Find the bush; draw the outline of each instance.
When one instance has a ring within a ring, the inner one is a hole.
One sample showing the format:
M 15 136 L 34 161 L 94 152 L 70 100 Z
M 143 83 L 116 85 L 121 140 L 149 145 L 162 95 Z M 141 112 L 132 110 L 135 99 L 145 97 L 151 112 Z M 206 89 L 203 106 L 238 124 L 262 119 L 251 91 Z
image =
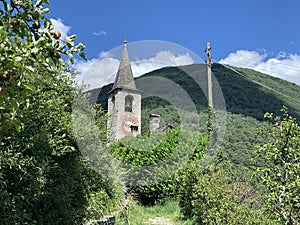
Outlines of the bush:
M 180 204 L 183 213 L 186 217 L 193 218 L 200 224 L 247 224 L 276 224 L 265 215 L 264 214 L 264 206 L 261 194 L 250 178 L 249 171 L 240 168 L 235 170 L 229 162 L 224 162 L 217 165 L 212 165 L 201 172 L 197 163 L 193 162 L 181 173 L 180 178 Z
M 279 221 L 283 221 L 285 224 L 292 225 L 300 223 L 300 188 L 299 190 L 300 182 L 300 144 L 299 140 L 300 136 L 300 127 L 295 118 L 289 115 L 287 107 L 283 107 L 281 117 L 276 117 L 270 113 L 266 113 L 265 117 L 271 121 L 261 129 L 261 135 L 267 135 L 269 142 L 263 145 L 257 146 L 255 153 L 255 160 L 263 161 L 262 165 L 257 167 L 256 172 L 257 177 L 260 179 L 268 191 L 267 199 L 269 212 L 273 214 Z
M 128 187 L 137 194 L 140 200 L 144 204 L 152 204 L 159 201 L 163 201 L 164 199 L 177 196 L 177 187 L 175 177 L 175 175 L 184 164 L 191 160 L 201 157 L 207 141 L 203 135 L 185 131 L 180 128 L 176 128 L 168 131 L 165 134 L 158 132 L 150 136 L 146 135 L 140 136 L 136 138 L 128 137 L 113 145 L 109 148 L 113 155 L 125 164 L 130 165 L 127 169 L 128 173 L 125 177 Z

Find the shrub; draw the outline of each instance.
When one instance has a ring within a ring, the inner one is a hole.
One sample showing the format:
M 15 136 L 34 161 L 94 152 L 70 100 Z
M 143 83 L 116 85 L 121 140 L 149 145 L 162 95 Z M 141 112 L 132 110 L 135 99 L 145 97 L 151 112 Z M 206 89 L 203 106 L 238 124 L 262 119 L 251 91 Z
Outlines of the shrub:
M 232 224 L 277 224 L 273 221 L 268 219 L 268 215 L 264 215 L 264 206 L 261 194 L 250 178 L 249 171 L 240 168 L 236 170 L 229 162 L 224 162 L 220 164 L 214 164 L 204 170 L 200 171 L 198 164 L 194 162 L 187 166 L 187 167 L 180 177 L 181 191 L 180 200 L 180 204 L 183 214 L 187 217 L 193 218 L 200 224 Z
M 184 164 L 191 160 L 201 157 L 203 151 L 206 146 L 206 139 L 203 135 L 185 131 L 180 128 L 176 128 L 168 131 L 164 134 L 159 132 L 155 133 L 151 136 L 143 135 L 136 138 L 129 137 L 113 145 L 109 148 L 113 155 L 125 164 L 130 165 L 127 169 L 128 173 L 125 177 L 128 187 L 137 194 L 142 203 L 147 204 L 152 204 L 158 201 L 162 201 L 166 198 L 174 197 L 177 195 L 175 175 Z
M 289 115 L 286 106 L 282 110 L 282 117 L 274 117 L 274 115 L 270 113 L 266 113 L 265 117 L 271 121 L 261 129 L 261 135 L 267 135 L 269 142 L 263 145 L 257 146 L 255 153 L 255 161 L 259 160 L 265 162 L 259 167 L 257 167 L 257 176 L 268 190 L 267 202 L 269 211 L 279 220 L 284 222 L 285 224 L 294 225 L 300 223 L 300 188 L 299 190 L 300 182 L 300 144 L 299 140 L 300 136 L 300 127 L 295 118 Z

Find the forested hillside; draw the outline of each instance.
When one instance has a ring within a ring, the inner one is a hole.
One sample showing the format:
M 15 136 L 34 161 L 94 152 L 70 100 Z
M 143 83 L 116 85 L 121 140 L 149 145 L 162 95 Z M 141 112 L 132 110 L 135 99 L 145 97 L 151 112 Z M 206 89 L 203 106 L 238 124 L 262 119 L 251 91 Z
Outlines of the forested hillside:
M 249 69 L 229 67 L 219 64 L 213 64 L 212 69 L 214 77 L 214 84 L 218 84 L 222 91 L 224 98 L 227 112 L 226 125 L 226 129 L 222 149 L 224 149 L 224 153 L 223 157 L 227 157 L 235 164 L 250 165 L 251 152 L 256 144 L 263 139 L 255 137 L 258 127 L 261 126 L 266 112 L 271 112 L 276 115 L 280 115 L 280 110 L 283 105 L 287 106 L 291 115 L 300 120 L 300 87 L 297 85 L 278 78 Z M 156 70 L 136 79 L 138 84 L 138 80 L 147 77 L 162 77 L 174 82 L 187 92 L 202 115 L 200 119 L 205 128 L 207 100 L 205 95 L 207 83 L 207 72 L 206 65 L 202 64 L 197 64 L 188 66 L 174 67 L 169 67 Z M 142 99 L 142 133 L 148 132 L 149 116 L 150 113 L 161 114 L 162 124 L 169 124 L 176 126 L 180 124 L 181 120 L 176 109 L 166 100 L 156 97 L 148 97 Z M 113 84 L 109 84 L 100 89 L 91 90 L 91 99 L 101 104 L 105 110 L 107 107 L 107 94 L 110 90 Z M 216 110 L 223 108 L 218 99 L 215 97 L 214 101 Z M 192 78 L 198 76 L 198 83 Z M 219 96 L 219 93 L 214 93 L 215 96 Z M 191 113 L 191 117 L 195 116 Z
M 300 86 L 281 79 L 249 69 L 232 67 L 234 71 L 220 64 L 213 64 L 212 69 L 214 77 L 214 83 L 217 82 L 222 90 L 226 105 L 226 110 L 235 114 L 241 114 L 262 120 L 265 112 L 273 112 L 278 115 L 283 105 L 287 106 L 291 114 L 299 119 L 300 117 Z M 175 67 L 169 67 L 156 70 L 136 79 L 137 81 L 142 78 L 154 76 L 166 78 L 176 83 L 187 92 L 196 105 L 198 110 L 205 110 L 207 105 L 207 100 L 205 96 L 207 80 L 207 74 L 206 65 L 202 64 L 196 64 L 187 66 Z M 91 99 L 95 100 L 102 105 L 105 110 L 107 107 L 107 94 L 110 90 L 113 84 L 109 84 L 99 89 L 91 90 Z M 142 102 L 142 108 L 144 112 L 148 109 L 155 109 L 168 104 L 166 101 L 156 98 L 145 98 Z M 202 89 L 193 79 L 194 76 L 197 76 L 201 82 Z M 216 107 L 218 107 L 218 100 L 214 99 L 216 103 Z

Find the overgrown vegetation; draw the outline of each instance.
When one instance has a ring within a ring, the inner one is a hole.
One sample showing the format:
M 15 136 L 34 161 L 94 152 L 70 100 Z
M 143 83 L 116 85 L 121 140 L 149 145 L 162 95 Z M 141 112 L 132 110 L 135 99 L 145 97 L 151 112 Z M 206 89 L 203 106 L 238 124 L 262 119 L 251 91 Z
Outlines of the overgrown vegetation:
M 183 170 L 179 177 L 180 183 L 179 194 L 180 192 L 180 204 L 182 208 L 182 211 L 187 218 L 194 218 L 197 222 L 197 224 L 241 224 L 241 220 L 245 224 L 276 224 L 275 220 L 268 218 L 270 216 L 264 214 L 265 207 L 264 200 L 262 197 L 264 193 L 255 181 L 251 179 L 251 171 L 245 168 L 235 168 L 229 161 L 221 161 L 223 162 L 213 164 L 204 170 L 199 170 L 199 163 L 191 163 Z
M 295 119 L 288 114 L 287 108 L 282 108 L 283 116 L 281 117 L 274 117 L 272 113 L 268 113 L 264 116 L 270 120 L 270 124 L 261 130 L 261 134 L 266 134 L 270 137 L 270 141 L 264 145 L 258 146 L 255 152 L 257 158 L 262 159 L 264 162 L 261 167 L 257 167 L 257 174 L 267 188 L 268 190 L 267 198 L 268 208 L 270 212 L 275 214 L 278 219 L 286 224 L 295 225 L 300 223 L 300 161 L 300 128 Z
M 84 57 L 83 44 L 75 45 L 75 35 L 61 41 L 59 31 L 53 30 L 53 25 L 44 15 L 50 12 L 45 6 L 49 0 L 37 0 L 8 1 L 2 0 L 0 10 L 0 128 L 0 224 L 80 224 L 92 219 L 98 219 L 105 214 L 114 214 L 120 211 L 125 200 L 125 191 L 135 196 L 138 203 L 130 201 L 130 224 L 140 224 L 157 217 L 170 218 L 176 224 L 279 224 L 296 225 L 300 223 L 300 177 L 299 148 L 300 128 L 295 118 L 300 118 L 300 87 L 296 85 L 247 69 L 235 68 L 236 72 L 218 64 L 213 64 L 213 72 L 223 92 L 228 112 L 226 130 L 222 143 L 209 150 L 218 152 L 213 162 L 204 168 L 201 163 L 210 141 L 223 124 L 206 123 L 212 116 L 206 106 L 207 102 L 204 93 L 193 78 L 193 74 L 204 80 L 205 87 L 206 65 L 165 68 L 152 72 L 144 76 L 160 76 L 173 81 L 184 89 L 191 97 L 199 113 L 179 112 L 165 100 L 154 97 L 143 99 L 143 123 L 144 134 L 137 137 L 128 137 L 99 151 L 99 142 L 106 147 L 107 141 L 106 114 L 98 105 L 90 107 L 86 97 L 73 81 L 73 74 L 69 69 L 74 60 L 74 53 Z M 149 135 L 147 124 L 149 113 L 161 114 L 164 123 L 174 125 L 175 129 Z M 113 168 L 105 154 L 111 154 L 119 161 Z M 118 167 L 123 167 L 118 177 L 105 176 Z M 278 118 L 282 105 L 288 105 L 291 116 L 284 107 L 282 116 Z M 87 155 L 79 151 L 81 144 L 89 150 Z M 187 121 L 189 130 L 183 125 L 179 114 Z M 92 133 L 89 126 L 91 117 L 95 128 Z M 111 86 L 105 86 L 102 93 L 106 95 Z M 262 126 L 262 132 L 255 136 L 257 129 Z M 265 123 L 263 115 L 267 111 L 275 114 L 267 113 Z M 101 97 L 105 109 L 106 98 Z M 250 156 L 256 145 L 255 156 Z M 92 170 L 104 165 L 103 170 Z M 81 134 L 75 138 L 74 130 Z M 80 122 L 74 123 L 74 115 Z M 220 109 L 216 100 L 216 111 Z M 156 204 L 152 207 L 140 206 Z M 255 169 L 256 177 L 251 176 Z M 78 101 L 73 103 L 74 95 Z M 181 213 L 188 219 L 183 220 Z M 252 164 L 250 157 L 255 157 Z M 145 213 L 141 219 L 141 212 Z
M 213 74 L 221 88 L 225 101 L 227 111 L 236 114 L 240 114 L 258 119 L 263 122 L 265 112 L 272 112 L 276 115 L 280 115 L 280 110 L 284 104 L 288 107 L 291 115 L 299 119 L 300 117 L 300 93 L 300 87 L 287 81 L 249 69 L 232 67 L 236 72 L 220 64 L 213 64 L 212 67 Z M 205 111 L 207 108 L 207 100 L 205 95 L 207 84 L 207 72 L 205 63 L 178 67 L 169 67 L 156 70 L 144 75 L 149 77 L 154 76 L 166 78 L 176 83 L 186 91 L 196 105 L 198 111 Z M 94 101 L 98 100 L 105 109 L 107 108 L 107 93 L 111 88 L 111 84 L 101 88 L 101 91 L 97 89 L 91 91 Z M 157 98 L 146 99 L 143 103 L 143 108 L 151 109 L 166 106 L 167 104 L 164 100 Z M 215 110 L 224 110 L 224 108 L 217 108 L 221 106 L 216 98 L 215 101 Z M 197 77 L 202 86 L 200 86 L 192 79 Z M 144 116 L 148 117 L 147 112 Z M 213 93 L 217 95 L 218 93 Z
M 73 75 L 68 69 L 71 65 L 61 58 L 67 56 L 71 64 L 74 59 L 72 54 L 78 54 L 84 57 L 82 44 L 74 45 L 75 35 L 61 40 L 59 31 L 55 31 L 50 20 L 44 16 L 50 11 L 45 5 L 50 3 L 46 0 L 38 0 L 6 1 L 2 0 L 0 4 L 0 94 L 0 201 L 0 223 L 5 225 L 14 224 L 80 224 L 89 216 L 88 209 L 91 193 L 97 192 L 104 193 L 113 200 L 115 190 L 112 186 L 113 182 L 104 178 L 90 169 L 80 153 L 72 130 L 72 104 L 76 85 L 73 81 Z
M 129 207 L 130 212 L 129 215 L 130 224 L 146 224 L 152 222 L 153 224 L 158 223 L 168 225 L 191 225 L 193 224 L 193 220 L 184 218 L 181 212 L 180 206 L 178 205 L 177 201 L 167 201 L 163 204 L 158 204 L 154 206 L 145 206 L 135 203 L 137 202 L 131 201 Z M 118 220 L 119 224 L 123 224 L 123 220 Z
M 177 183 L 175 177 L 175 175 L 186 162 L 201 158 L 202 155 L 207 143 L 206 137 L 200 134 L 189 132 L 178 128 L 170 130 L 165 134 L 160 132 L 155 133 L 150 136 L 146 134 L 137 138 L 131 137 L 126 138 L 110 147 L 110 150 L 114 156 L 124 163 L 127 170 L 127 174 L 124 178 L 129 189 L 138 195 L 140 202 L 147 205 L 162 202 L 167 199 L 177 196 Z M 150 167 L 154 165 L 160 165 L 157 167 Z

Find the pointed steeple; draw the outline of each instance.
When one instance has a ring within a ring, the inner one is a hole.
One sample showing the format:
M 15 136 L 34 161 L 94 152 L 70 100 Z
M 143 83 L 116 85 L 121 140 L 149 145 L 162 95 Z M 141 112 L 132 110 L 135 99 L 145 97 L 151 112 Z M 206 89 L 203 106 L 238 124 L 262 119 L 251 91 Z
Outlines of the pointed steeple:
M 136 87 L 134 80 L 129 58 L 128 53 L 127 46 L 127 42 L 125 39 L 124 44 L 124 46 L 121 60 L 119 66 L 115 81 L 113 87 L 111 91 L 120 88 L 132 90 L 137 90 Z

